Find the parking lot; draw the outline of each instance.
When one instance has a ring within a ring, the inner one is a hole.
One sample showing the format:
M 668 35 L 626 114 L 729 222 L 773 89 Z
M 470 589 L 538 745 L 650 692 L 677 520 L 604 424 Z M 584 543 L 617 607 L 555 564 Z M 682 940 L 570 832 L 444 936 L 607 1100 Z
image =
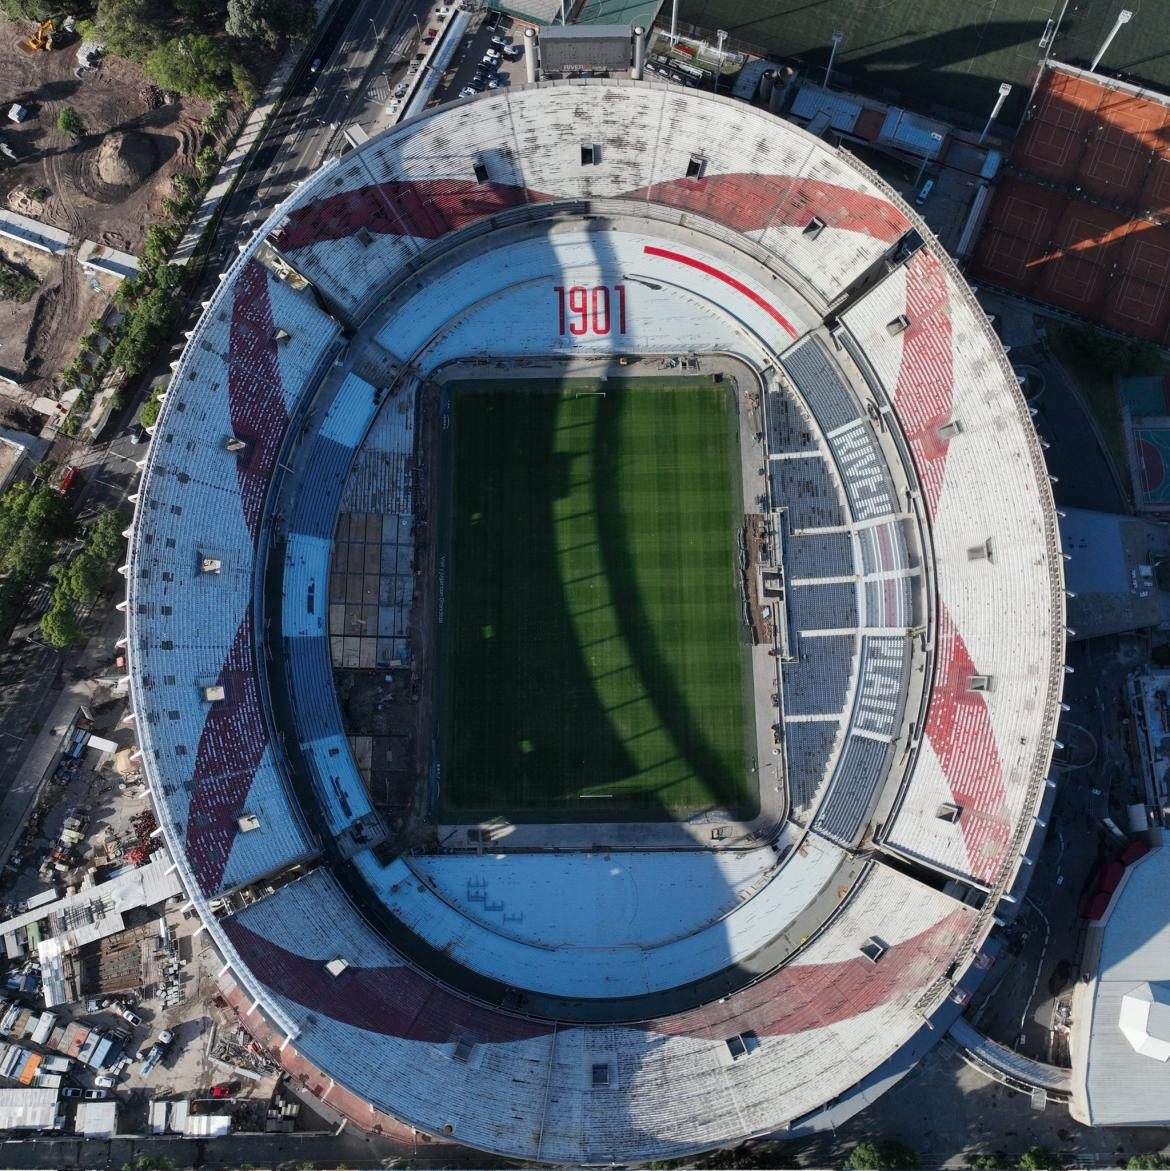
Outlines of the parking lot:
M 523 84 L 525 77 L 523 54 L 523 30 L 528 25 L 502 14 L 490 14 L 478 26 L 474 17 L 439 90 L 441 100 L 446 101 L 513 84 Z

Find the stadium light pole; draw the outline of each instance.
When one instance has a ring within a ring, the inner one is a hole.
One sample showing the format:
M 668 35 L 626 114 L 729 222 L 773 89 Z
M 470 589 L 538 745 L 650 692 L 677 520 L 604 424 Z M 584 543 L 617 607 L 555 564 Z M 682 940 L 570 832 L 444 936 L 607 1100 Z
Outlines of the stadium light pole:
M 1119 13 L 1114 25 L 1108 34 L 1094 58 L 1090 66 L 1090 72 L 1095 72 L 1099 63 L 1121 27 L 1129 22 L 1132 18 L 1133 14 L 1130 10 L 1122 9 Z
M 828 88 L 829 80 L 839 46 L 843 40 L 845 34 L 840 30 L 835 30 L 832 34 L 832 44 L 830 56 L 826 71 L 824 83 L 824 88 Z
M 721 75 L 724 58 L 723 49 L 723 45 L 728 35 L 727 31 L 723 29 L 716 30 L 717 42 L 717 54 L 719 59 L 715 74 L 713 92 L 717 93 L 719 81 Z
M 914 186 L 917 189 L 922 179 L 927 163 L 932 156 L 928 153 L 924 152 L 922 161 Z M 942 141 L 942 135 L 937 132 L 930 132 L 930 137 L 934 145 L 934 154 L 937 155 L 938 148 Z
M 671 16 L 670 39 L 672 47 L 677 43 L 677 24 L 679 0 L 673 0 L 672 7 Z
M 1012 85 L 1008 83 L 1000 83 L 997 99 L 982 131 L 977 141 L 977 145 L 982 144 L 991 127 L 994 120 L 998 115 L 1007 97 L 1012 89 Z

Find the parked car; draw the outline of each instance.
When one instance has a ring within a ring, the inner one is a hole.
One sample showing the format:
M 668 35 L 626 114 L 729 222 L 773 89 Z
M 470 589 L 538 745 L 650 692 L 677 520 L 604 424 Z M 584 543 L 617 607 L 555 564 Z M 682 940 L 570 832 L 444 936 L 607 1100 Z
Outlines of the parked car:
M 470 85 L 466 85 L 459 92 L 459 98 L 468 98 L 476 95 L 478 91 Z
M 238 1081 L 231 1081 L 216 1084 L 211 1087 L 210 1092 L 212 1098 L 228 1098 L 239 1092 L 242 1084 Z
M 116 1082 L 113 1077 L 105 1075 L 100 1075 L 95 1078 L 95 1086 L 104 1089 L 114 1089 Z
M 485 60 L 497 61 L 501 59 L 501 53 L 496 49 L 490 48 L 485 51 Z
M 136 1028 L 141 1025 L 142 1021 L 141 1017 L 128 1008 L 122 1007 L 119 1014 L 129 1023 Z
M 60 1089 L 60 1096 L 64 1098 L 80 1098 L 82 1095 L 82 1090 L 74 1086 L 62 1086 Z
M 494 35 L 491 39 L 491 44 L 501 50 L 508 46 L 511 42 L 510 38 L 499 35 Z
M 84 1090 L 83 1095 L 83 1099 L 91 1101 L 96 1101 L 105 1100 L 108 1095 L 106 1089 L 95 1089 Z
M 310 73 L 315 74 L 319 72 L 322 62 L 320 58 L 314 58 L 310 65 Z

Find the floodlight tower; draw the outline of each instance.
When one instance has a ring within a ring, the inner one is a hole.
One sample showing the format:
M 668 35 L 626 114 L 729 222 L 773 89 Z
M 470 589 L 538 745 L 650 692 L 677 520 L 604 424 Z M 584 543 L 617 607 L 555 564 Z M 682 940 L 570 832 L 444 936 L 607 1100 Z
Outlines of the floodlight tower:
M 1129 22 L 1132 18 L 1133 14 L 1130 10 L 1122 9 L 1118 14 L 1114 25 L 1108 34 L 1094 58 L 1090 66 L 1090 72 L 1096 71 L 1098 65 L 1107 50 L 1121 27 Z
M 715 75 L 713 91 L 717 93 L 719 81 L 721 74 L 724 60 L 723 45 L 729 34 L 726 30 L 722 29 L 716 30 L 717 44 L 718 63 Z
M 824 83 L 824 88 L 828 88 L 829 81 L 837 52 L 840 44 L 843 40 L 844 36 L 844 32 L 840 30 L 835 30 L 832 34 L 832 44 L 830 56 L 826 71 Z
M 976 143 L 981 144 L 990 130 L 992 123 L 999 113 L 1012 88 L 1010 83 L 1001 83 L 998 90 L 998 96 L 981 134 Z

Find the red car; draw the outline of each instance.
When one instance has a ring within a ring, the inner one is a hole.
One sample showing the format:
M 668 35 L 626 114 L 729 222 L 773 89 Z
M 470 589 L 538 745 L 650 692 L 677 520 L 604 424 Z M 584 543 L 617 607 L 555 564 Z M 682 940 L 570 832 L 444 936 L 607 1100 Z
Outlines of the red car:
M 240 1082 L 225 1082 L 211 1086 L 210 1093 L 212 1098 L 222 1099 L 231 1097 L 240 1090 Z

